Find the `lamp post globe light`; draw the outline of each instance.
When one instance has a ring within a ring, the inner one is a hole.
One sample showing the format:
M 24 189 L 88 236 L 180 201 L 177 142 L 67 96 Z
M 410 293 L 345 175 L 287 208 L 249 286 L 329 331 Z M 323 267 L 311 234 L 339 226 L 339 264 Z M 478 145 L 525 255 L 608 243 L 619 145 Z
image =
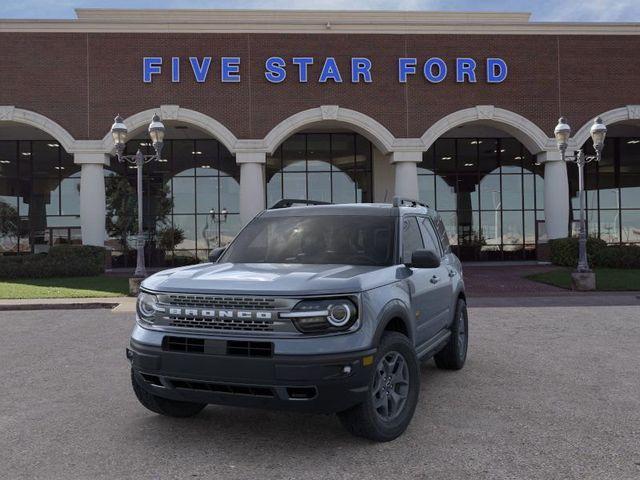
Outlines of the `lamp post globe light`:
M 572 154 L 567 154 L 567 150 L 571 133 L 571 129 L 566 119 L 562 116 L 554 130 L 555 139 L 563 161 L 569 161 L 575 163 L 578 168 L 579 198 L 580 211 L 579 230 L 579 257 L 576 271 L 572 275 L 573 287 L 579 290 L 595 290 L 595 274 L 589 269 L 587 254 L 587 231 L 585 211 L 584 166 L 592 161 L 599 162 L 601 157 L 607 130 L 601 118 L 597 117 L 590 129 L 595 155 L 585 155 L 582 149 Z
M 115 147 L 117 157 L 119 162 L 126 162 L 134 165 L 137 170 L 137 198 L 138 220 L 138 232 L 136 240 L 137 258 L 134 277 L 146 277 L 146 272 L 144 254 L 144 248 L 145 240 L 143 230 L 143 193 L 142 170 L 144 164 L 156 160 L 160 160 L 162 151 L 165 132 L 165 127 L 158 115 L 155 113 L 148 128 L 148 132 L 156 154 L 148 155 L 144 155 L 139 148 L 135 155 L 125 155 L 124 153 L 128 130 L 121 116 L 117 115 L 111 128 L 111 132 Z

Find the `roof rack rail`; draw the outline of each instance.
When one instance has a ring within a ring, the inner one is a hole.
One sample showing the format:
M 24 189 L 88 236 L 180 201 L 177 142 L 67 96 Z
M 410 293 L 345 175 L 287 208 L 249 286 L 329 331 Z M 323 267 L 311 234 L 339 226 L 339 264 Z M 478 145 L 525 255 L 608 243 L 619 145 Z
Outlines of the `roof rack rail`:
M 408 205 L 414 207 L 418 206 L 422 206 L 426 208 L 430 208 L 427 204 L 414 199 L 407 198 L 398 196 L 394 196 L 393 199 L 392 203 L 393 207 L 399 207 L 404 205 L 405 204 L 410 204 Z
M 330 205 L 330 202 L 317 201 L 313 200 L 301 199 L 282 199 L 277 202 L 271 207 L 269 208 L 270 210 L 274 209 L 278 209 L 287 208 L 295 206 L 302 206 L 325 205 Z

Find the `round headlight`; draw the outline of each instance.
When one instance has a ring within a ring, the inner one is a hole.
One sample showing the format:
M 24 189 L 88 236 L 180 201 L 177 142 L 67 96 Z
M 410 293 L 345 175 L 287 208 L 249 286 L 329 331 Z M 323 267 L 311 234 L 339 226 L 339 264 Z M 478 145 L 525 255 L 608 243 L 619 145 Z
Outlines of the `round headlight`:
M 327 318 L 330 324 L 336 327 L 341 327 L 348 323 L 351 319 L 352 315 L 352 311 L 350 306 L 345 303 L 340 303 L 342 304 L 330 305 L 328 309 L 329 314 Z
M 138 297 L 137 304 L 138 309 L 138 313 L 141 318 L 146 320 L 150 318 L 155 314 L 157 301 L 156 296 L 145 292 L 141 292 Z

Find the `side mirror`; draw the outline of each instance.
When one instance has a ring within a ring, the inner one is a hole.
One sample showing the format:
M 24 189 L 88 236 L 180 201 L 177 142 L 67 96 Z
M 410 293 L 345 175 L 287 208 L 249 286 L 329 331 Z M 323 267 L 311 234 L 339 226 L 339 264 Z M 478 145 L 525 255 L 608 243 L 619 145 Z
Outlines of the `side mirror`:
M 415 250 L 412 255 L 411 264 L 406 265 L 407 267 L 414 268 L 436 268 L 440 266 L 441 262 L 441 257 L 431 250 L 423 249 Z
M 214 263 L 218 262 L 217 261 L 224 252 L 226 249 L 226 247 L 217 247 L 219 248 L 214 248 L 210 253 L 208 258 L 210 262 Z

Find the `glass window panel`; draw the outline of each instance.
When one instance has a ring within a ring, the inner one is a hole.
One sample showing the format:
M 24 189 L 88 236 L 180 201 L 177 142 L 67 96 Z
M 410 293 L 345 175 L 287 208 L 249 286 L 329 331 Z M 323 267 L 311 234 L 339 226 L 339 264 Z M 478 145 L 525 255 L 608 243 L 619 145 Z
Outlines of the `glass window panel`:
M 177 177 L 172 180 L 173 208 L 173 213 L 195 213 L 195 178 L 185 178 Z
M 333 203 L 351 203 L 355 202 L 355 182 L 350 174 L 343 172 L 333 172 L 332 177 L 333 199 Z
M 502 242 L 502 232 L 501 213 L 499 209 L 495 211 L 481 211 L 481 229 L 487 246 L 499 246 Z
M 308 184 L 308 196 L 299 198 L 307 198 L 311 200 L 321 201 L 331 203 L 331 172 L 317 172 L 315 173 L 309 173 L 307 178 Z
M 220 242 L 221 246 L 227 245 L 233 240 L 240 230 L 242 226 L 240 216 L 235 214 L 233 215 L 229 214 L 227 218 L 227 221 L 221 224 L 221 233 Z
M 240 209 L 239 206 L 239 184 L 234 177 L 220 177 L 220 207 L 227 210 L 230 213 L 238 213 Z
M 535 230 L 536 226 L 535 211 L 524 211 L 524 240 L 526 244 L 536 244 L 536 232 Z
M 436 173 L 440 175 L 452 174 L 456 174 L 456 162 L 455 158 L 456 154 L 456 143 L 455 139 L 438 139 L 435 144 L 435 163 Z
M 450 185 L 438 174 L 435 179 L 436 185 L 436 210 L 456 210 L 456 195 L 454 187 Z M 454 180 L 455 180 L 455 177 L 446 177 Z
M 31 141 L 20 141 L 19 144 L 18 167 L 19 171 L 19 175 L 21 178 L 30 179 L 32 174 L 32 160 Z
M 355 201 L 359 203 L 366 202 L 364 203 L 373 202 L 372 189 L 372 175 L 371 171 L 367 171 L 357 170 L 354 174 L 356 181 L 356 196 Z
M 0 177 L 17 177 L 18 173 L 18 143 L 14 141 L 0 141 Z
M 628 211 L 622 211 L 621 223 L 622 231 L 622 242 L 627 243 L 636 243 L 640 242 L 640 210 L 630 210 Z
M 307 168 L 311 171 L 331 171 L 331 151 L 330 147 L 331 143 L 330 138 L 330 134 L 309 134 L 307 137 Z
M 173 227 L 183 230 L 185 240 L 175 247 L 176 250 L 181 249 L 188 249 L 195 250 L 196 246 L 196 215 L 173 215 Z
M 530 175 L 528 174 L 523 176 L 523 191 L 524 209 L 535 209 L 535 175 Z
M 304 171 L 306 168 L 305 158 L 306 144 L 306 136 L 302 134 L 296 134 L 286 139 L 282 146 L 283 164 L 283 171 L 287 172 L 300 171 Z
M 61 182 L 60 186 L 61 196 L 61 215 L 80 215 L 80 178 L 64 178 Z
M 218 149 L 218 141 L 211 139 L 207 139 L 203 140 L 195 140 L 195 155 L 196 175 L 208 176 L 209 175 L 216 175 L 219 168 Z
M 219 217 L 208 214 L 197 215 L 197 243 L 198 249 L 205 249 L 207 252 L 219 246 L 219 240 L 220 234 L 218 218 Z M 229 217 L 227 216 L 227 221 Z
M 478 169 L 478 150 L 485 142 L 484 140 L 476 139 L 457 139 L 456 143 L 457 143 L 456 151 L 457 155 L 457 171 L 461 173 L 467 173 L 476 172 Z
M 457 210 L 479 210 L 478 197 L 478 179 L 476 175 L 461 175 L 457 177 L 456 198 Z
M 240 179 L 240 167 L 237 163 L 235 157 L 222 145 L 220 145 L 220 166 L 219 170 L 221 175 L 229 176 L 235 178 L 239 183 Z
M 403 219 L 402 240 L 402 263 L 411 263 L 413 251 L 424 248 L 422 238 L 417 221 L 416 217 L 407 217 Z
M 544 210 L 544 178 L 539 175 L 535 175 L 536 203 L 536 208 L 539 210 Z
M 332 163 L 333 161 L 334 170 L 344 171 L 342 170 L 352 170 L 355 166 L 355 134 L 332 134 L 331 137 Z
M 439 212 L 447 234 L 450 245 L 458 245 L 457 219 L 457 216 L 455 212 Z
M 640 208 L 640 174 L 634 175 L 626 174 L 628 175 L 621 176 L 620 181 L 621 189 L 620 187 L 621 203 L 621 208 Z
M 502 175 L 502 208 L 511 210 L 522 209 L 522 177 L 519 175 Z
M 498 140 L 496 139 L 483 138 L 477 140 L 482 143 L 477 144 L 479 152 L 478 169 L 481 174 L 486 174 L 497 173 L 498 166 Z
M 370 141 L 364 137 L 360 135 L 355 135 L 356 139 L 356 168 L 360 170 L 366 170 L 368 171 L 372 170 L 372 145 Z
M 503 239 L 504 249 L 508 251 L 507 245 L 519 245 L 523 244 L 524 235 L 523 234 L 523 222 L 522 213 L 519 211 L 503 211 L 502 217 L 503 229 Z
M 602 209 L 615 208 L 619 208 L 620 205 L 619 200 L 619 193 L 616 187 L 615 176 L 612 174 L 600 174 L 598 177 L 599 201 L 599 207 Z M 588 191 L 589 189 L 586 178 L 585 179 L 585 187 Z
M 608 243 L 620 243 L 620 214 L 618 210 L 600 210 L 600 238 L 604 240 Z
M 430 174 L 434 173 L 434 161 L 435 147 L 433 146 L 427 151 L 422 154 L 422 161 L 418 164 L 417 168 L 418 170 L 418 174 Z
M 592 162 L 586 165 L 585 170 L 585 177 L 589 176 L 597 170 L 600 174 L 604 174 L 613 176 L 615 173 L 615 149 L 616 139 L 611 139 L 614 141 L 606 141 L 602 152 L 600 161 L 598 163 Z M 586 144 L 586 148 L 585 153 L 589 154 L 594 152 L 591 139 L 589 139 Z
M 279 148 L 271 155 L 267 155 L 266 159 L 265 171 L 267 183 L 272 177 L 272 176 L 281 171 L 282 167 L 282 163 L 281 154 L 282 154 L 281 147 L 277 147 Z
M 523 149 L 520 143 L 516 139 L 510 138 L 501 138 L 499 144 L 499 149 L 501 168 L 501 173 L 514 174 L 521 173 L 523 160 Z
M 192 140 L 172 140 L 172 148 L 171 167 L 175 176 L 192 176 L 195 174 L 194 163 L 194 158 L 198 155 L 194 155 L 195 149 L 195 142 Z
M 472 245 L 478 243 L 480 240 L 480 231 L 479 216 L 478 211 L 474 212 L 467 210 L 457 210 L 458 232 L 458 241 L 459 245 Z
M 56 178 L 42 178 L 33 180 L 29 201 L 29 210 L 31 215 L 42 215 L 46 210 L 46 215 L 59 215 L 59 180 Z
M 32 147 L 31 154 L 33 169 L 32 173 L 34 177 L 54 177 L 58 175 L 60 170 L 59 159 L 59 147 L 50 147 L 49 144 L 54 145 L 58 144 L 45 141 L 32 141 Z
M 500 209 L 501 205 L 500 186 L 500 175 L 488 175 L 481 178 L 479 186 L 480 192 L 480 204 L 482 210 L 491 210 Z
M 431 206 L 435 206 L 435 175 L 419 175 L 418 177 L 419 199 L 424 202 Z
M 307 199 L 306 180 L 306 176 L 304 172 L 300 173 L 292 173 L 288 172 L 283 175 L 283 198 L 296 199 Z
M 18 203 L 17 201 L 18 183 L 17 179 L 13 178 L 4 178 L 0 177 L 0 201 L 15 208 L 17 208 Z
M 212 210 L 218 212 L 220 209 L 218 198 L 219 191 L 218 184 L 218 177 L 200 177 L 196 179 L 196 213 L 207 214 Z
M 62 148 L 60 148 L 60 169 L 61 175 L 69 177 L 73 175 L 79 176 L 81 169 L 81 165 L 75 164 L 73 155 L 69 154 Z
M 267 197 L 266 206 L 270 207 L 282 198 L 282 173 L 275 173 L 269 180 L 267 184 Z
M 640 138 L 621 138 L 619 139 L 615 139 L 619 141 L 620 167 L 620 174 L 623 175 L 629 173 L 640 173 Z M 610 144 L 612 139 L 605 142 L 605 146 L 608 146 L 608 142 Z
M 544 170 L 544 166 L 541 164 L 536 164 L 537 160 L 535 155 L 530 154 L 523 146 L 522 151 L 523 171 L 525 174 L 529 173 L 542 174 Z

